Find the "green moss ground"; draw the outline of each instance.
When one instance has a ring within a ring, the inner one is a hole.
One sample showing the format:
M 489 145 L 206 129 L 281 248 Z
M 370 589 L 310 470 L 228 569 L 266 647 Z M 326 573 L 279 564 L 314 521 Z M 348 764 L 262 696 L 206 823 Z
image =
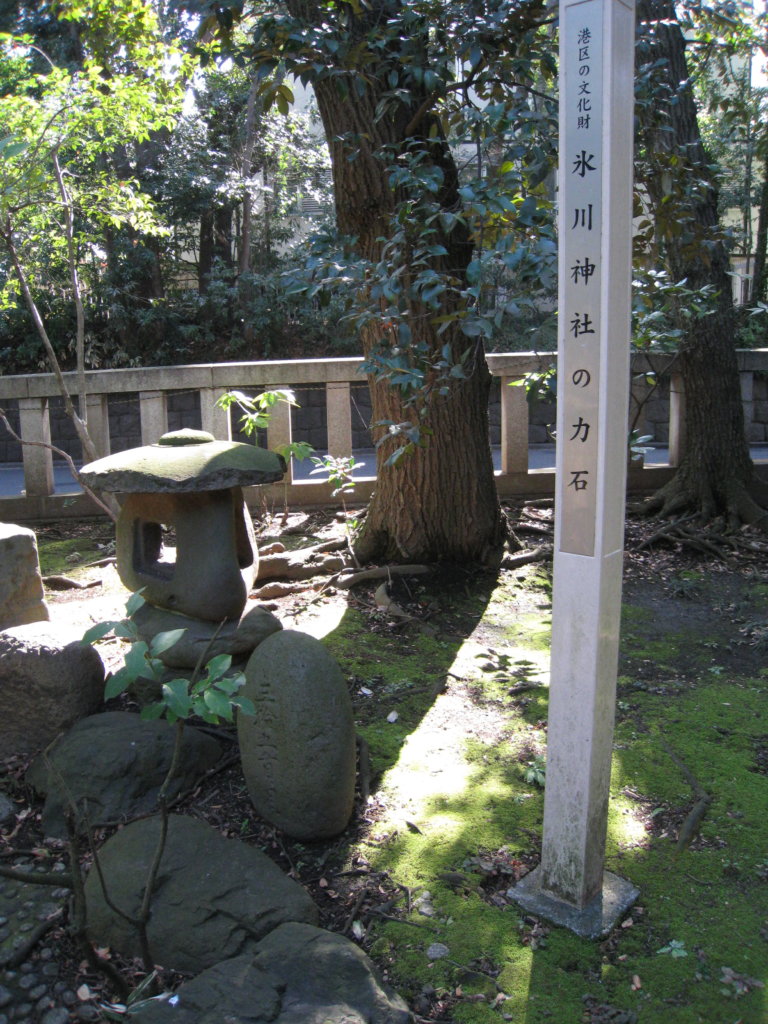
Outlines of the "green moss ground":
M 507 691 L 519 679 L 546 681 L 550 621 L 547 588 L 539 571 L 513 577 L 488 590 L 461 634 L 423 633 L 411 628 L 371 634 L 361 613 L 349 611 L 326 642 L 348 672 L 373 694 L 356 698 L 361 733 L 369 741 L 375 778 L 377 821 L 361 848 L 371 865 L 410 889 L 413 907 L 406 920 L 379 926 L 372 950 L 404 997 L 413 1002 L 428 986 L 455 999 L 449 1018 L 459 1024 L 508 1020 L 528 1024 L 592 1021 L 589 1007 L 605 1004 L 636 1013 L 638 1021 L 663 1024 L 766 1024 L 766 992 L 751 982 L 768 980 L 768 777 L 759 770 L 756 752 L 768 743 L 767 678 L 756 673 L 740 674 L 737 659 L 722 656 L 735 623 L 721 619 L 701 630 L 710 599 L 706 578 L 692 581 L 698 592 L 693 628 L 685 618 L 628 603 L 625 613 L 606 866 L 640 887 L 639 904 L 605 942 L 587 942 L 557 927 L 541 933 L 505 895 L 507 887 L 476 868 L 480 857 L 536 862 L 540 835 L 544 790 L 525 779 L 526 764 L 545 749 L 546 689 L 535 689 L 513 701 Z M 675 837 L 696 799 L 681 764 L 714 799 L 690 848 L 678 854 Z M 753 585 L 744 600 L 764 608 L 765 587 Z M 446 945 L 449 954 L 432 962 L 426 952 L 435 941 Z
M 371 825 L 345 850 L 350 862 L 357 853 L 409 892 L 410 909 L 401 921 L 378 922 L 370 931 L 371 952 L 412 1007 L 447 997 L 442 1020 L 463 1024 L 606 1024 L 628 1010 L 623 1024 L 768 1024 L 767 993 L 753 982 L 768 982 L 768 670 L 764 668 L 767 575 L 712 567 L 660 572 L 625 589 L 606 866 L 640 887 L 639 903 L 604 942 L 591 942 L 523 916 L 506 894 L 517 873 L 538 863 L 544 792 L 532 771 L 545 755 L 551 609 L 550 577 L 538 566 L 499 577 L 476 575 L 415 584 L 416 622 L 389 622 L 374 612 L 370 596 L 344 604 L 325 597 L 285 624 L 301 628 L 328 605 L 334 626 L 317 630 L 348 678 L 360 734 L 368 741 L 371 761 Z M 39 537 L 43 573 L 74 573 L 66 557 L 77 549 L 87 562 L 100 556 L 93 536 L 71 540 Z M 713 799 L 691 847 L 678 853 L 676 837 L 696 799 L 689 776 Z M 434 961 L 426 953 L 437 942 L 448 952 Z M 509 695 L 521 682 L 534 688 Z
M 104 544 L 112 540 L 114 536 L 114 531 L 111 526 L 100 523 L 88 524 L 79 530 L 77 536 L 61 536 L 55 527 L 41 528 L 37 530 L 38 551 L 41 571 L 42 575 L 65 575 L 75 579 L 88 574 L 87 564 L 104 557 Z

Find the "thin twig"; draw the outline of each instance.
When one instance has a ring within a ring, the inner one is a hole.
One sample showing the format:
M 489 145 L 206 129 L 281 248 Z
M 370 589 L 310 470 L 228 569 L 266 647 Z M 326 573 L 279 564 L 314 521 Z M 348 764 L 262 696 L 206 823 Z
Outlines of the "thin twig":
M 54 887 L 73 888 L 73 882 L 71 873 L 63 872 L 59 874 L 54 872 L 38 873 L 0 866 L 0 877 L 27 883 Z

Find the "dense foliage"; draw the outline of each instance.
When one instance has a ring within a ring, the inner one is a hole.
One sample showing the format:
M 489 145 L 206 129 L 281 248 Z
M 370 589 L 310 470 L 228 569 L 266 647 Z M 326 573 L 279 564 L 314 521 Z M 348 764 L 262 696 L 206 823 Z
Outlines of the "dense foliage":
M 84 291 L 86 363 L 92 366 L 283 356 L 359 350 L 358 330 L 368 318 L 377 316 L 409 340 L 402 311 L 415 296 L 438 314 L 445 287 L 464 303 L 464 333 L 500 350 L 554 347 L 555 242 L 552 218 L 552 172 L 556 139 L 554 27 L 543 24 L 520 45 L 519 26 L 530 4 L 407 4 L 392 10 L 377 43 L 404 71 L 383 95 L 375 116 L 385 118 L 411 94 L 419 94 L 423 114 L 438 114 L 440 133 L 450 140 L 460 175 L 460 205 L 451 215 L 465 221 L 475 249 L 465 283 L 445 282 L 430 269 L 431 223 L 448 215 L 435 207 L 440 175 L 415 147 L 385 154 L 398 201 L 388 245 L 374 263 L 350 258 L 333 225 L 329 157 L 312 99 L 291 104 L 298 86 L 355 72 L 363 83 L 372 59 L 351 37 L 344 41 L 345 17 L 330 7 L 323 30 L 291 32 L 292 18 L 284 9 L 190 0 L 186 3 L 67 2 L 5 4 L 0 19 L 5 42 L 0 53 L 1 138 L 12 140 L 30 105 L 62 85 L 60 75 L 76 75 L 84 84 L 91 68 L 127 95 L 141 83 L 162 83 L 167 95 L 153 97 L 150 115 L 125 120 L 84 163 L 80 147 L 58 138 L 59 152 L 76 158 L 78 188 L 77 254 Z M 765 92 L 748 86 L 750 66 L 760 61 L 761 22 L 738 4 L 678 8 L 687 33 L 707 149 L 722 169 L 721 207 L 736 251 L 758 254 L 740 265 L 750 310 L 765 297 L 766 167 Z M 25 229 L 35 248 L 33 291 L 65 365 L 73 365 L 78 325 L 61 256 L 62 235 L 47 229 L 42 208 L 40 222 Z M 690 310 L 657 254 L 638 272 L 637 339 L 642 346 L 675 343 L 674 309 Z M 43 349 L 4 255 L 0 268 L 6 286 L 0 320 L 0 363 L 5 373 L 44 369 Z M 118 224 L 97 219 L 86 208 L 109 179 L 122 199 L 142 204 L 162 233 L 138 222 L 136 210 Z M 765 320 L 744 315 L 740 343 L 759 344 L 765 340 Z M 368 276 L 378 281 L 367 310 L 352 287 Z M 651 103 L 652 71 L 638 80 L 638 103 Z M 404 290 L 399 270 L 405 248 L 415 272 Z M 170 101 L 172 86 L 185 94 L 183 111 Z M 352 294 L 356 304 L 349 321 L 339 322 Z M 309 262 L 304 241 L 308 230 L 316 239 Z M 23 137 L 41 130 L 32 120 Z

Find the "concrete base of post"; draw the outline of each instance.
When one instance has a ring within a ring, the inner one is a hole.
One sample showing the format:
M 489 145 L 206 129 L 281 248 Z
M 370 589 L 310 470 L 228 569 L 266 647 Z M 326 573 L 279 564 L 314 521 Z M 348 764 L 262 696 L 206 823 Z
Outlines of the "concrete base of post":
M 540 882 L 540 868 L 536 868 L 507 892 L 508 898 L 512 899 L 526 912 L 543 917 L 555 924 L 569 929 L 582 938 L 597 939 L 605 937 L 637 899 L 640 891 L 629 882 L 610 872 L 604 872 L 602 891 L 587 904 L 581 908 L 544 891 Z

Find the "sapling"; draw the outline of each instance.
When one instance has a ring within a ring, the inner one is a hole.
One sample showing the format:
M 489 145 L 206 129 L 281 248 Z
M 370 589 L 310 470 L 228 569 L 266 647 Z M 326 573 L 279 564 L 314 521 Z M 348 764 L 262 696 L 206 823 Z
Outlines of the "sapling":
M 245 714 L 256 714 L 253 702 L 237 694 L 246 681 L 242 671 L 229 676 L 232 658 L 224 653 L 205 661 L 224 623 L 220 625 L 201 654 L 190 679 L 179 677 L 163 683 L 162 676 L 167 669 L 159 656 L 178 642 L 184 632 L 184 628 L 157 633 L 148 643 L 141 639 L 136 625 L 131 616 L 145 603 L 140 593 L 133 593 L 126 604 L 126 619 L 95 624 L 83 636 L 82 643 L 95 643 L 110 636 L 130 641 L 131 645 L 119 670 L 108 677 L 105 687 L 105 701 L 120 696 L 140 678 L 155 679 L 160 685 L 159 698 L 142 709 L 141 716 L 145 721 L 164 717 L 176 727 L 174 744 L 170 763 L 157 797 L 161 826 L 157 845 L 153 854 L 138 914 L 129 914 L 112 904 L 97 852 L 93 849 L 94 868 L 97 872 L 105 900 L 111 909 L 137 930 L 146 972 L 151 975 L 155 968 L 147 933 L 152 898 L 166 843 L 169 817 L 169 789 L 180 763 L 185 723 L 195 715 L 211 725 L 233 722 L 235 710 Z
M 327 473 L 327 480 L 334 488 L 331 493 L 332 497 L 340 497 L 342 505 L 347 543 L 351 555 L 357 568 L 361 567 L 352 548 L 350 526 L 353 531 L 357 525 L 357 520 L 349 524 L 345 495 L 353 494 L 356 482 L 352 475 L 355 470 L 363 467 L 365 463 L 358 463 L 353 456 L 346 456 L 336 457 L 329 454 L 320 457 L 314 457 L 310 459 L 316 468 L 309 474 Z
M 226 410 L 234 406 L 241 414 L 239 422 L 240 428 L 246 436 L 251 437 L 261 429 L 267 429 L 271 421 L 272 410 L 279 402 L 295 408 L 299 407 L 293 390 L 287 389 L 268 389 L 255 396 L 250 396 L 238 390 L 232 390 L 225 393 L 217 399 L 216 405 Z M 315 450 L 308 442 L 292 441 L 278 446 L 273 449 L 287 461 L 292 458 L 302 461 Z M 284 504 L 286 517 L 288 512 L 287 493 L 287 480 L 284 484 Z

